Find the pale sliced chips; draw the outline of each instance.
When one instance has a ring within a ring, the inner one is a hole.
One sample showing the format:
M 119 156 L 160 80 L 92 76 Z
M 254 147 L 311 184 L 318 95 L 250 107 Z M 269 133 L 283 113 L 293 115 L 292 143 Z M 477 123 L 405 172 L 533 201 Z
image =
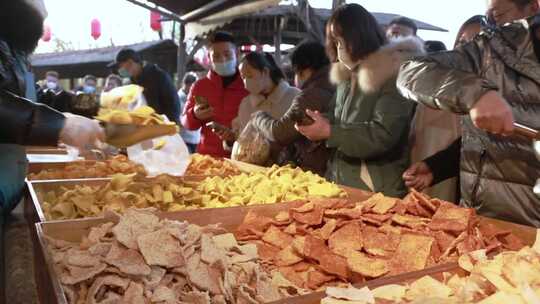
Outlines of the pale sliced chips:
M 275 285 L 271 275 L 263 269 L 257 252 L 257 246 L 253 244 L 239 245 L 232 234 L 224 234 L 218 226 L 201 227 L 182 222 L 154 219 L 148 211 L 140 210 L 128 210 L 125 215 L 119 217 L 119 223 L 111 227 L 110 222 L 92 229 L 91 235 L 85 236 L 82 243 L 71 243 L 47 238 L 49 252 L 54 256 L 54 269 L 61 282 L 63 290 L 70 304 L 90 303 L 100 304 L 111 303 L 141 304 L 152 303 L 174 303 L 211 304 L 246 303 L 261 304 L 279 300 L 292 295 L 299 294 L 303 291 L 282 283 Z M 323 281 L 330 279 L 323 274 L 313 272 L 311 276 L 312 280 Z M 128 248 L 117 238 L 123 237 L 123 242 L 135 248 Z M 111 230 L 115 232 L 111 237 L 107 237 Z M 135 246 L 131 243 L 136 240 Z

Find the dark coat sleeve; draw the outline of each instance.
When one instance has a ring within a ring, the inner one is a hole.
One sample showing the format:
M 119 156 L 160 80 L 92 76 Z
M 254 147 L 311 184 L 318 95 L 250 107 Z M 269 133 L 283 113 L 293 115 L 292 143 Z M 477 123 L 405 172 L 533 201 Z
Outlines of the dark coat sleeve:
M 57 111 L 44 105 L 38 104 L 31 101 L 8 92 L 0 88 L 0 143 L 4 143 L 26 145 L 57 145 L 59 138 L 59 134 L 64 124 L 65 116 Z
M 332 92 L 322 89 L 316 87 L 312 87 L 303 91 L 296 97 L 294 99 L 290 107 L 284 115 L 279 119 L 275 119 L 267 113 L 260 111 L 254 114 L 253 122 L 256 128 L 270 140 L 280 143 L 282 145 L 287 145 L 303 136 L 294 128 L 295 122 L 293 118 L 297 112 L 303 112 L 307 109 L 320 111 L 324 111 L 328 106 L 329 101 L 332 97 Z
M 484 64 L 482 51 L 486 42 L 482 39 L 475 39 L 474 41 L 457 48 L 452 51 L 435 53 L 424 57 L 419 57 L 402 64 L 397 83 L 398 88 L 403 96 L 432 108 L 445 110 L 460 114 L 467 114 L 477 100 L 489 90 L 499 90 L 496 84 L 480 75 Z
M 180 120 L 180 114 L 181 116 L 180 107 L 180 103 L 177 91 L 170 76 L 165 72 L 160 73 L 159 95 L 159 99 L 162 112 L 166 115 L 169 120 L 174 122 L 179 125 L 181 125 Z
M 434 178 L 432 184 L 434 185 L 439 183 L 447 179 L 458 176 L 460 168 L 461 137 L 459 137 L 445 149 L 425 159 L 424 161 L 431 170 Z

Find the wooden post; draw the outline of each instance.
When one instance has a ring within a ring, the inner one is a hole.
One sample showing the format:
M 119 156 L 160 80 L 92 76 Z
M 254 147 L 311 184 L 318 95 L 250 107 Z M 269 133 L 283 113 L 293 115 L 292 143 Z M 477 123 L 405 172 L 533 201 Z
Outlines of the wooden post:
M 275 30 L 274 39 L 274 45 L 275 49 L 274 58 L 276 63 L 280 68 L 282 63 L 281 56 L 282 58 L 281 53 L 282 33 L 282 29 L 280 19 L 281 18 L 276 16 L 274 19 L 274 26 Z
M 177 53 L 177 77 L 179 83 L 183 78 L 186 72 L 187 65 L 188 63 L 186 51 L 186 45 L 184 41 L 185 35 L 185 26 L 181 21 L 180 26 L 179 37 Z

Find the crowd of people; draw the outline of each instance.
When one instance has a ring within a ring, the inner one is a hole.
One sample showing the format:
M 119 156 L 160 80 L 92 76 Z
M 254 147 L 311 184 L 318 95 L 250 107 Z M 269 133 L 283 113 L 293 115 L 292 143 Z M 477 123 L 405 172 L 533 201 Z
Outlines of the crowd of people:
M 104 89 L 109 90 L 122 84 L 123 78 L 141 86 L 149 106 L 183 127 L 182 135 L 190 151 L 220 157 L 230 157 L 244 131 L 249 127 L 270 143 L 270 154 L 264 165 L 289 164 L 317 173 L 336 183 L 396 197 L 404 197 L 411 187 L 476 209 L 480 214 L 515 222 L 540 227 L 540 198 L 533 193 L 533 185 L 540 176 L 540 161 L 536 159 L 530 140 L 517 136 L 514 131 L 514 121 L 540 130 L 540 25 L 539 5 L 536 0 L 489 0 L 486 16 L 472 16 L 459 30 L 453 50 L 446 52 L 446 46 L 438 41 L 423 41 L 417 34 L 418 28 L 413 20 L 404 17 L 396 18 L 383 30 L 371 13 L 359 4 L 347 4 L 335 9 L 327 23 L 325 44 L 311 40 L 296 46 L 290 56 L 294 80 L 288 78 L 271 54 L 256 51 L 241 55 L 234 36 L 225 32 L 216 32 L 209 37 L 207 46 L 210 62 L 208 74 L 199 79 L 193 74 L 184 75 L 177 91 L 170 76 L 155 64 L 144 62 L 137 52 L 127 49 L 121 50 L 110 67 L 119 72 L 108 77 Z M 61 89 L 57 72 L 47 73 L 38 97 L 39 105 L 23 98 L 25 83 L 17 75 L 26 71 L 25 57 L 35 48 L 39 31 L 21 43 L 4 27 L 0 27 L 0 54 L 16 63 L 0 67 L 0 137 L 1 165 L 9 170 L 0 172 L 0 200 L 3 210 L 9 211 L 19 197 L 24 177 L 24 154 L 19 145 L 54 144 L 59 140 L 76 147 L 103 138 L 103 132 L 96 122 L 83 116 L 91 117 L 90 108 Z M 82 95 L 96 95 L 96 78 L 88 76 L 83 80 Z M 43 21 L 43 12 L 30 6 L 28 15 Z M 18 179 L 8 176 L 4 172 L 18 172 Z

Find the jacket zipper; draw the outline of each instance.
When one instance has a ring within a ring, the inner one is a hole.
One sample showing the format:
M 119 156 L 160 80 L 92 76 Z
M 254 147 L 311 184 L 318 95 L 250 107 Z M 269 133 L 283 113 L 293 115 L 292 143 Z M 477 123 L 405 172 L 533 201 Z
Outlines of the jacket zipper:
M 486 149 L 482 149 L 480 156 L 480 160 L 479 171 L 477 175 L 475 183 L 473 189 L 471 199 L 472 200 L 471 203 L 476 202 L 477 194 L 482 176 L 484 164 L 485 162 Z

